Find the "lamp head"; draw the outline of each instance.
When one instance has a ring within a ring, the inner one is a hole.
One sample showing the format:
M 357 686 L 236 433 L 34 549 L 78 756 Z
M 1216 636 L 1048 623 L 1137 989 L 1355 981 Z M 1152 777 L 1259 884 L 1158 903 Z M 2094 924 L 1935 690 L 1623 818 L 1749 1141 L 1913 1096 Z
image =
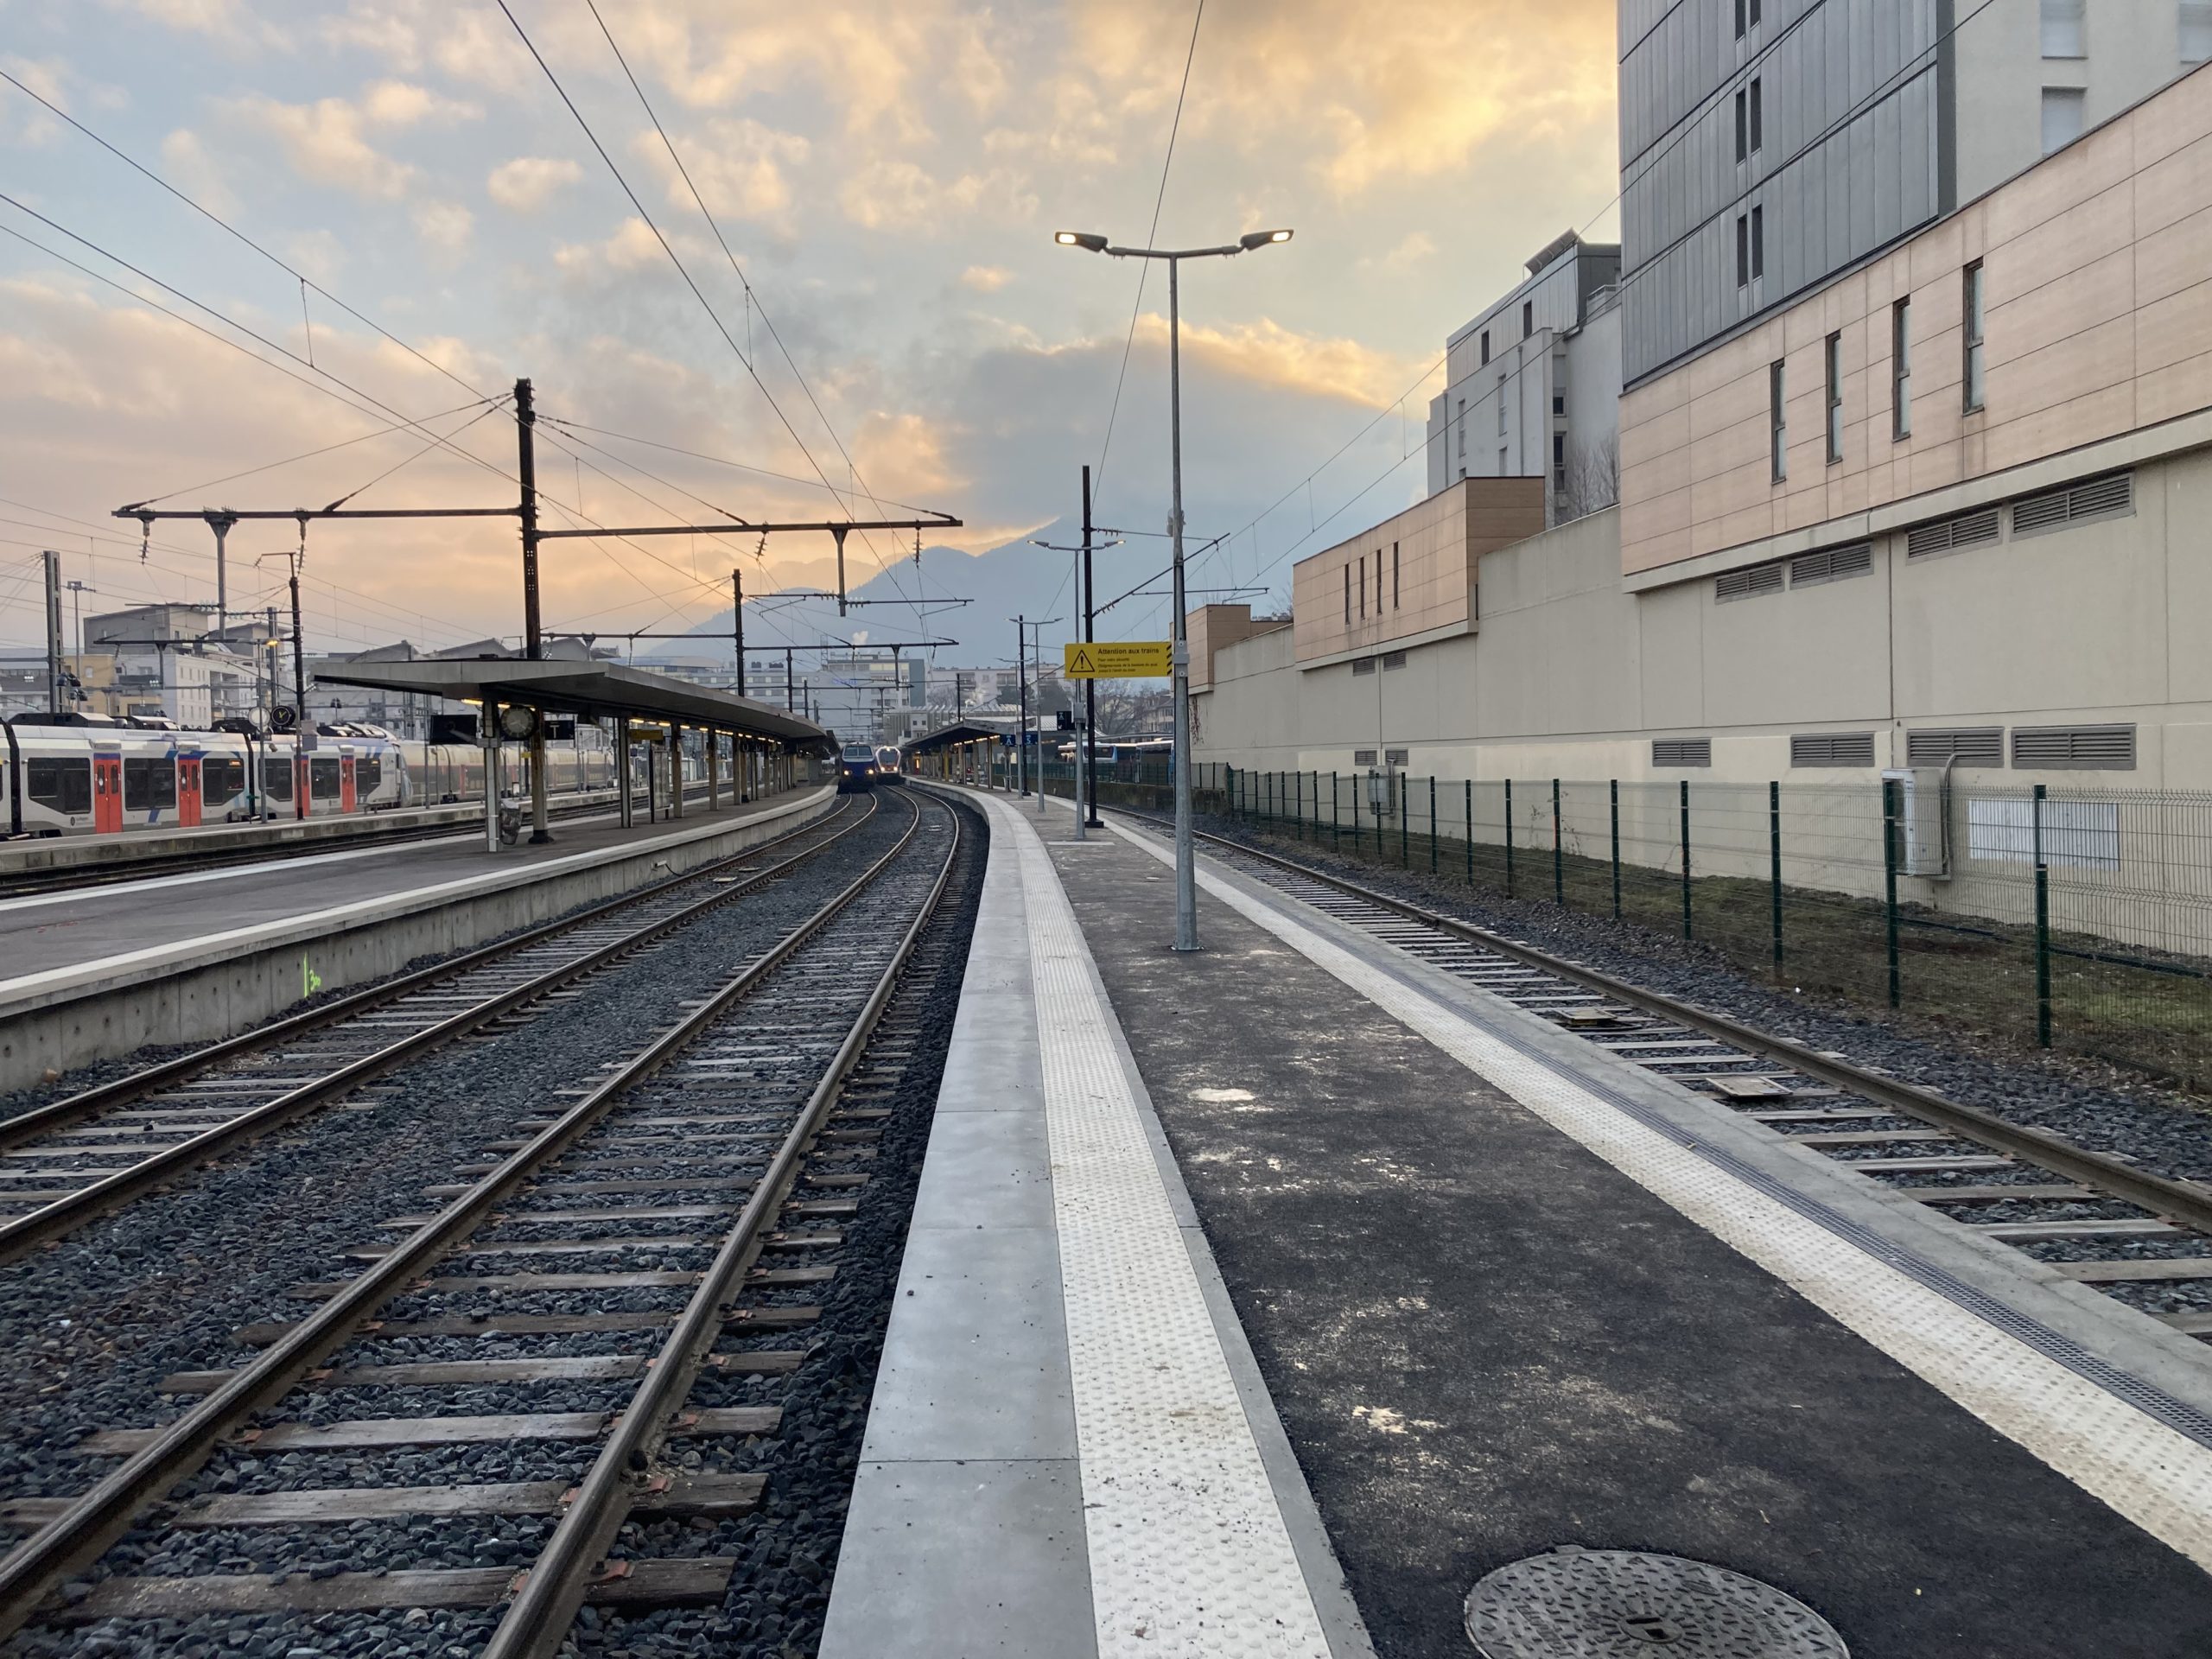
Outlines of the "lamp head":
M 1292 239 L 1294 232 L 1287 228 L 1245 233 L 1240 239 L 1240 247 L 1245 251 L 1252 251 L 1266 245 L 1286 243 Z
M 1062 231 L 1055 233 L 1055 241 L 1061 245 L 1082 248 L 1092 251 L 1103 252 L 1108 245 L 1108 238 L 1103 235 L 1067 231 Z

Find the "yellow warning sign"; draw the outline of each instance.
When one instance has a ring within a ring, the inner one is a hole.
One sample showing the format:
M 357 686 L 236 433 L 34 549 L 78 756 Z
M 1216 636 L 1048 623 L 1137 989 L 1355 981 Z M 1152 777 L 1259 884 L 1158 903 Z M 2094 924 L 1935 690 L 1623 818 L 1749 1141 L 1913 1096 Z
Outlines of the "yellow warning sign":
M 1172 640 L 1071 643 L 1065 645 L 1064 677 L 1071 679 L 1166 677 L 1172 674 Z

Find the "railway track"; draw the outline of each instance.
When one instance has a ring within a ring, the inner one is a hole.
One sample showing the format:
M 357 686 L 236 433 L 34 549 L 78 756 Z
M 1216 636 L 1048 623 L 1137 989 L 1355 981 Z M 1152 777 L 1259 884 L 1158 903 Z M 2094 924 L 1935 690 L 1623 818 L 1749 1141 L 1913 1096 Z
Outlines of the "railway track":
M 0 1264 L 61 1236 L 191 1168 L 308 1114 L 356 1096 L 379 1078 L 454 1042 L 536 1017 L 551 1001 L 582 995 L 582 982 L 723 906 L 785 877 L 861 827 L 874 808 L 842 804 L 829 817 L 740 853 L 53 1103 L 0 1123 Z
M 2031 1254 L 2058 1275 L 2128 1301 L 2134 1287 L 2212 1280 L 2212 1188 L 2167 1178 L 1854 1063 L 1840 1053 L 1817 1051 L 1306 863 L 1209 832 L 1197 835 L 1224 861 L 1344 923 L 1553 1023 L 1936 1211 L 1976 1234 Z M 2169 1326 L 2200 1339 L 2212 1337 L 2212 1306 L 2175 1312 L 2145 1311 Z M 1147 813 L 1123 814 L 1154 829 L 1165 820 Z
M 765 1477 L 745 1467 L 747 1447 L 779 1432 L 774 1393 L 803 1363 L 811 1295 L 836 1274 L 842 1220 L 856 1209 L 888 1089 L 909 1061 L 917 1021 L 899 995 L 950 963 L 926 940 L 960 849 L 960 817 L 949 805 L 901 793 L 909 820 L 898 842 L 795 927 L 549 1117 L 517 1125 L 519 1143 L 427 1194 L 443 1202 L 348 1253 L 367 1264 L 353 1278 L 295 1287 L 311 1311 L 236 1333 L 254 1358 L 166 1378 L 162 1391 L 197 1402 L 167 1426 L 105 1429 L 76 1449 L 122 1461 L 84 1492 L 0 1503 L 0 1521 L 36 1529 L 0 1566 L 0 1632 L 68 1644 L 87 1623 L 245 1614 L 376 1618 L 401 1610 L 474 1609 L 490 1656 L 554 1654 L 587 1603 L 627 1611 L 721 1604 L 743 1561 L 699 1545 L 760 1503 Z M 149 1567 L 54 1591 L 136 1527 L 128 1562 Z M 213 1466 L 183 1502 L 164 1500 L 211 1459 Z M 451 1567 L 456 1539 L 478 1566 Z

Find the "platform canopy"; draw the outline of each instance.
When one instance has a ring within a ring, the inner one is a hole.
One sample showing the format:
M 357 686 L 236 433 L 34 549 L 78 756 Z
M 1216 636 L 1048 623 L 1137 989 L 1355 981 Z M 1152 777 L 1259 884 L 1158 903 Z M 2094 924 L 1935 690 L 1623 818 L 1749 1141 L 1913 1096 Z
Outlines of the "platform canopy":
M 1011 734 L 1009 728 L 963 720 L 907 740 L 899 747 L 906 754 L 933 753 L 955 746 L 982 741 L 1002 741 Z
M 767 704 L 660 674 L 609 663 L 486 658 L 470 660 L 361 661 L 327 663 L 315 673 L 316 681 L 462 702 L 486 701 L 591 718 L 622 717 L 651 721 L 669 721 L 776 741 L 795 751 L 825 753 L 834 748 L 830 731 L 809 721 Z

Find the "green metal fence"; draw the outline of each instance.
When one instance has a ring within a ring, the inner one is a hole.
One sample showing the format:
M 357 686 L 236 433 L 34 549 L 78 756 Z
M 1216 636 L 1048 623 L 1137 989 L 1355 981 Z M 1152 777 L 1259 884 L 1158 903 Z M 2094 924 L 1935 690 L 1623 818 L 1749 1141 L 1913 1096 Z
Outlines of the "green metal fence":
M 2196 1090 L 2212 1090 L 2212 795 L 1974 785 L 1924 773 L 1857 786 L 1632 780 L 1467 780 L 1385 772 L 1261 772 L 1205 764 L 1192 777 L 1198 810 L 1229 817 L 1273 836 L 1458 887 L 1545 902 L 1689 939 L 1785 990 L 1892 1010 L 2005 1040 L 2101 1058 Z M 1173 785 L 1163 763 L 1158 773 L 1101 787 L 1102 804 L 1167 810 Z M 1068 767 L 1049 768 L 1048 788 L 1069 793 Z

